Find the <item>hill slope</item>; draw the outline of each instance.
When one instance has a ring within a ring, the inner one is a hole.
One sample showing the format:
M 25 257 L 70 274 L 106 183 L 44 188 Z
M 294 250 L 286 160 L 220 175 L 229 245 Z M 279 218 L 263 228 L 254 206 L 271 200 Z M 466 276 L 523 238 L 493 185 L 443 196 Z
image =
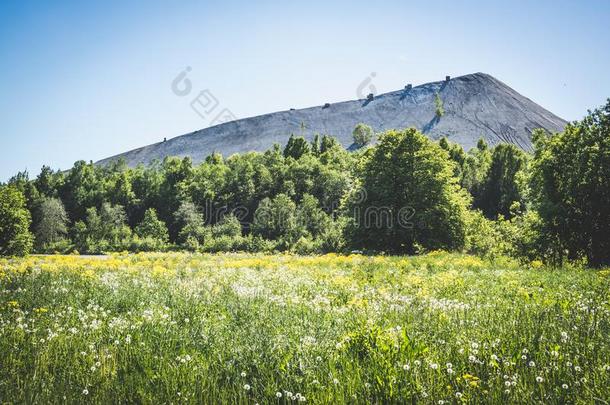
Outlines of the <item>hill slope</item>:
M 190 156 L 194 162 L 199 162 L 213 152 L 219 152 L 226 156 L 239 152 L 262 151 L 277 143 L 284 144 L 291 133 L 302 134 L 310 140 L 315 133 L 334 135 L 346 148 L 352 144 L 352 131 L 356 124 L 362 122 L 369 124 L 377 131 L 395 128 L 416 127 L 432 139 L 439 139 L 444 136 L 468 149 L 475 146 L 479 138 L 483 138 L 491 145 L 503 142 L 515 144 L 525 150 L 531 150 L 531 130 L 541 127 L 551 132 L 562 131 L 566 122 L 488 74 L 476 73 L 443 81 L 430 83 L 411 88 L 378 95 L 372 100 L 354 100 L 296 110 L 283 111 L 234 121 L 207 128 L 162 142 L 137 149 L 102 160 L 98 164 L 104 164 L 122 158 L 131 166 L 170 156 Z M 435 96 L 438 92 L 443 102 L 445 113 L 439 120 L 435 115 Z

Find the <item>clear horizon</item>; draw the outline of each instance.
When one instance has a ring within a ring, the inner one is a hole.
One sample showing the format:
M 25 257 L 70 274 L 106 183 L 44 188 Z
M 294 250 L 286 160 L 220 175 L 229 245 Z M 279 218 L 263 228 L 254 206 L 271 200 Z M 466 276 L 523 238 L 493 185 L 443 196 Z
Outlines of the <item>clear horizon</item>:
M 190 107 L 188 101 L 172 91 L 172 81 L 187 67 L 193 91 L 209 90 L 222 106 L 239 119 L 291 108 L 301 108 L 357 98 L 358 87 L 367 80 L 381 93 L 398 90 L 408 83 L 416 85 L 477 72 L 486 72 L 567 121 L 579 119 L 610 97 L 610 77 L 607 73 L 610 57 L 604 38 L 610 37 L 610 3 L 605 1 L 573 2 L 547 0 L 534 3 L 468 1 L 458 5 L 444 0 L 429 6 L 412 2 L 342 2 L 330 4 L 315 1 L 300 5 L 265 2 L 186 2 L 170 6 L 157 1 L 120 3 L 113 1 L 95 5 L 64 1 L 52 4 L 4 2 L 0 5 L 0 86 L 1 151 L 0 182 L 25 169 L 35 178 L 44 163 L 55 169 L 68 169 L 77 160 L 94 161 L 210 126 L 214 117 L 200 117 Z

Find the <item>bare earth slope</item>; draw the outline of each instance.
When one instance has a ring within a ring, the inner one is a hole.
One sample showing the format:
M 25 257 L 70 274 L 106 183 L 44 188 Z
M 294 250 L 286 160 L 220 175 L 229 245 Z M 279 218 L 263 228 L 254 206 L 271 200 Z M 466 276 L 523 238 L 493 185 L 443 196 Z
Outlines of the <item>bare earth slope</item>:
M 137 149 L 102 160 L 98 164 L 104 164 L 122 158 L 132 167 L 140 163 L 147 164 L 156 159 L 160 160 L 167 156 L 190 156 L 196 164 L 215 151 L 227 156 L 236 153 L 266 150 L 275 143 L 285 144 L 291 133 L 302 134 L 310 140 L 316 133 L 334 135 L 346 148 L 352 144 L 352 131 L 356 124 L 362 122 L 369 124 L 377 131 L 416 127 L 435 140 L 444 136 L 468 150 L 476 145 L 478 139 L 483 138 L 491 145 L 503 142 L 515 144 L 525 150 L 531 150 L 531 130 L 542 127 L 550 132 L 562 131 L 566 122 L 488 74 L 476 73 L 451 79 L 379 95 L 372 100 L 358 100 L 334 103 L 327 107 L 319 106 L 304 109 L 283 111 L 234 121 L 207 128 L 162 142 Z M 438 91 L 443 102 L 445 113 L 439 120 L 435 114 L 435 95 Z

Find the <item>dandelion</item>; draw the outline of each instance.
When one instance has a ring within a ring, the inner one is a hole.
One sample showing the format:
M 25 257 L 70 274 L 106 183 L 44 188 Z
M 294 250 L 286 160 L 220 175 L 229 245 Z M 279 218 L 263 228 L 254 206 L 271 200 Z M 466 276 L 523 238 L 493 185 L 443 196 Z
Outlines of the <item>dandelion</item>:
M 576 372 L 580 372 L 582 370 L 580 366 L 575 366 L 574 368 Z
M 418 366 L 421 364 L 421 361 L 417 360 L 415 360 L 414 363 L 417 367 Z
M 508 389 L 507 389 L 503 392 L 508 395 L 509 393 L 510 395 L 510 390 Z
M 335 385 L 339 384 L 339 380 L 335 378 L 334 377 L 333 382 Z
M 247 374 L 246 373 L 244 370 L 242 373 L 241 371 L 241 377 L 244 378 L 245 378 Z
M 530 361 L 528 365 L 530 366 L 528 367 L 535 367 L 536 365 L 534 361 Z
M 277 398 L 281 398 L 282 397 L 282 393 L 278 391 L 279 392 L 275 392 L 277 393 L 275 394 Z
M 538 376 L 537 378 L 536 376 L 536 380 L 538 383 L 542 383 L 544 380 L 542 376 Z
M 82 392 L 83 395 L 88 395 L 89 393 L 88 389 L 85 388 Z
M 564 383 L 563 385 L 562 383 L 562 388 L 567 390 L 569 387 L 568 385 Z
M 432 363 L 431 365 L 430 363 L 430 368 L 432 368 L 434 370 L 438 369 L 438 364 L 434 363 Z
M 456 398 L 461 399 L 463 395 L 461 392 L 456 392 L 455 394 Z
M 521 358 L 522 360 L 526 360 L 527 358 L 527 356 L 526 355 L 522 355 Z
M 410 369 L 410 365 L 408 364 L 404 364 L 403 366 L 403 370 L 408 371 Z
M 249 391 L 251 388 L 252 387 L 248 384 L 246 384 L 243 386 L 244 390 Z
M 452 369 L 452 363 L 448 363 L 450 362 L 446 363 L 446 368 L 448 369 Z
M 476 357 L 474 355 L 470 355 L 469 358 L 469 362 L 473 363 L 476 362 Z
M 509 381 L 505 381 L 505 385 L 506 387 L 510 387 L 511 386 L 511 382 Z

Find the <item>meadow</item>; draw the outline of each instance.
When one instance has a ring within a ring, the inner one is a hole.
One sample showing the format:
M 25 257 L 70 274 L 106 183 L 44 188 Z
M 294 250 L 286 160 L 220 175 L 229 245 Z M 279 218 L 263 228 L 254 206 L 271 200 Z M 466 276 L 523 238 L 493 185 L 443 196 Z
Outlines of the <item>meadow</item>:
M 240 403 L 247 404 L 340 403 L 608 403 L 610 399 L 610 270 L 591 270 L 568 267 L 553 270 L 536 261 L 524 267 L 508 259 L 485 260 L 472 256 L 438 252 L 416 257 L 341 255 L 309 256 L 233 254 L 203 255 L 181 253 L 121 255 L 103 257 L 53 256 L 0 260 L 0 403 Z

